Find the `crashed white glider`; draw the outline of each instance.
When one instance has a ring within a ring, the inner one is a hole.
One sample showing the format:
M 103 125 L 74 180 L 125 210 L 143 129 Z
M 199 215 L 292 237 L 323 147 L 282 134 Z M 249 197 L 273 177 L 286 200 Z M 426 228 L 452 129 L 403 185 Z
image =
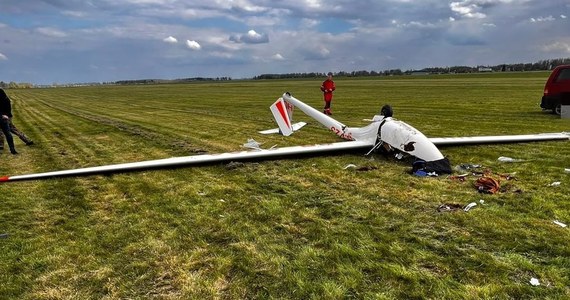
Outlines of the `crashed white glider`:
M 271 110 L 279 128 L 274 130 L 264 131 L 260 133 L 275 133 L 279 132 L 284 135 L 289 135 L 306 124 L 304 122 L 292 124 L 292 109 L 296 107 L 326 127 L 334 133 L 347 141 L 327 144 L 322 144 L 276 148 L 214 154 L 209 154 L 118 164 L 22 175 L 0 177 L 0 182 L 5 182 L 85 175 L 132 171 L 137 170 L 174 167 L 232 161 L 262 159 L 299 155 L 361 149 L 374 150 L 379 148 L 398 153 L 413 156 L 424 161 L 433 169 L 450 170 L 449 163 L 435 145 L 505 143 L 556 140 L 570 140 L 570 133 L 552 133 L 521 135 L 434 138 L 428 138 L 416 129 L 402 121 L 392 118 L 390 114 L 376 115 L 370 124 L 364 127 L 349 127 L 334 119 L 318 111 L 287 93 L 286 93 L 271 106 Z

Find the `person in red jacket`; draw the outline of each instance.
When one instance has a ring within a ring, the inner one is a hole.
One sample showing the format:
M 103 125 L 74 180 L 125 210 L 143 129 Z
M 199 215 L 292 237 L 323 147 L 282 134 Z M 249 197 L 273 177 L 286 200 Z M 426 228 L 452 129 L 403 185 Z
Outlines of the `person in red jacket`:
M 332 115 L 331 108 L 331 103 L 333 96 L 333 92 L 336 89 L 334 81 L 332 80 L 332 76 L 333 76 L 332 72 L 329 72 L 327 78 L 322 84 L 320 88 L 323 93 L 324 93 L 324 97 L 325 105 L 323 113 L 327 114 L 328 115 Z

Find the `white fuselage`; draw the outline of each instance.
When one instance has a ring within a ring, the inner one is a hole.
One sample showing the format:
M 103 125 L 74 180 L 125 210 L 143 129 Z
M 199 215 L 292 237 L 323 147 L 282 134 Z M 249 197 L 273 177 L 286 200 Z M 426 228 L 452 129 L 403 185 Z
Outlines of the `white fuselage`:
M 324 114 L 287 93 L 285 93 L 282 98 L 304 112 L 304 113 L 313 118 L 343 139 L 366 142 L 373 146 L 377 143 L 379 138 L 383 142 L 398 150 L 409 154 L 426 161 L 435 161 L 443 159 L 444 157 L 439 150 L 426 136 L 416 129 L 402 121 L 390 117 L 374 116 L 372 123 L 364 127 L 349 127 L 327 115 Z

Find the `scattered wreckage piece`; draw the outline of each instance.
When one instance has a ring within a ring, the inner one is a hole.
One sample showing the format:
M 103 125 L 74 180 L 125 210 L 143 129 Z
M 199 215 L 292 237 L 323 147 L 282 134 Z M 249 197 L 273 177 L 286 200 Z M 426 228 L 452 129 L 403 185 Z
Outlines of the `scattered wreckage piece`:
M 501 186 L 499 181 L 491 177 L 488 176 L 484 176 L 477 179 L 474 184 L 477 189 L 480 193 L 483 193 L 494 194 L 500 191 Z

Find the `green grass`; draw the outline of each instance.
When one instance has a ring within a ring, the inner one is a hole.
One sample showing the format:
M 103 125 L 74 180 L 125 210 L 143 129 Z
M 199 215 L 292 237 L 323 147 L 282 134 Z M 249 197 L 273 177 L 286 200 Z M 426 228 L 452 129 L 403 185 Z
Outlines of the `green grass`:
M 0 299 L 213 299 L 273 298 L 284 299 L 561 299 L 570 298 L 570 236 L 567 228 L 558 227 L 552 220 L 570 223 L 570 175 L 563 170 L 570 167 L 570 142 L 551 142 L 451 147 L 441 149 L 454 166 L 465 163 L 480 164 L 496 173 L 515 173 L 516 180 L 502 182 L 507 191 L 494 195 L 478 194 L 473 185 L 474 177 L 463 183 L 444 177 L 420 178 L 409 175 L 410 165 L 375 155 L 373 160 L 358 153 L 245 163 L 236 169 L 222 165 L 0 184 L 0 232 L 10 235 L 0 242 Z M 257 135 L 258 130 L 275 127 L 268 106 L 286 90 L 319 110 L 322 105 L 319 79 L 312 80 L 240 81 L 217 83 L 10 90 L 16 125 L 37 142 L 30 148 L 16 141 L 20 155 L 0 154 L 0 175 L 14 175 L 186 155 L 243 150 L 240 146 L 252 137 L 267 147 L 298 145 L 338 141 L 336 137 L 298 111 L 295 117 L 311 123 L 291 137 Z M 539 110 L 538 105 L 548 73 L 532 73 L 380 78 L 336 78 L 337 90 L 333 104 L 334 117 L 347 125 L 360 126 L 386 103 L 392 104 L 396 116 L 430 136 L 466 136 L 570 131 L 570 121 Z M 442 203 L 466 204 L 485 200 L 469 212 L 440 213 L 435 210 Z M 342 169 L 349 163 L 378 168 L 363 172 Z M 518 163 L 498 163 L 499 155 L 525 159 Z M 542 283 L 536 288 L 528 283 L 533 276 Z M 560 180 L 558 188 L 548 185 Z

